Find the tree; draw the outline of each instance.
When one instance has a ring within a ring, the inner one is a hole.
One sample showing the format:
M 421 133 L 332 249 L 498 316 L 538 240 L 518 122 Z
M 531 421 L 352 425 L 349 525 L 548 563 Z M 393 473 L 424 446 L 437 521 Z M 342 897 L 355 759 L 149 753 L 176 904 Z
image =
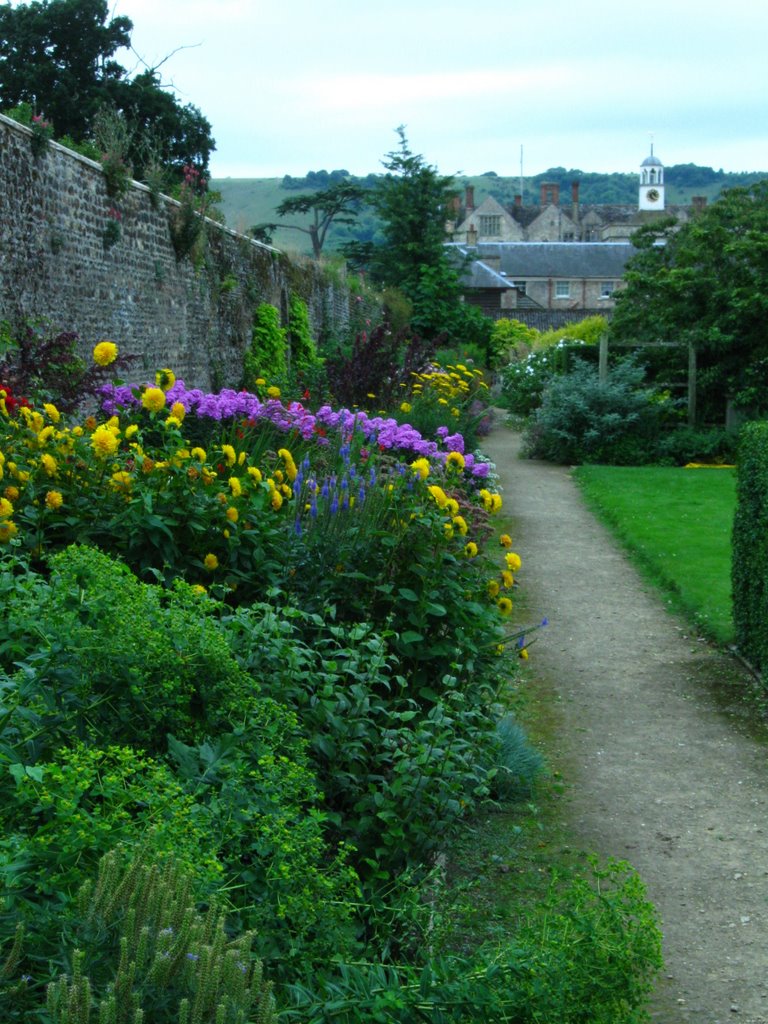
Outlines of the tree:
M 627 264 L 625 289 L 619 294 L 610 333 L 613 339 L 628 341 L 671 341 L 693 346 L 697 353 L 699 397 L 711 411 L 721 413 L 725 399 L 760 412 L 768 411 L 768 336 L 764 328 L 768 314 L 768 180 L 748 187 L 731 189 L 678 230 L 670 220 L 645 227 L 632 238 L 640 252 Z
M 344 251 L 355 262 L 368 270 L 374 283 L 400 290 L 413 305 L 412 325 L 419 334 L 432 341 L 440 338 L 450 343 L 470 342 L 487 348 L 490 323 L 476 309 L 463 305 L 459 277 L 460 267 L 453 264 L 445 245 L 445 230 L 449 204 L 455 192 L 454 177 L 444 176 L 409 149 L 404 126 L 396 128 L 400 146 L 385 156 L 384 165 L 388 173 L 378 179 L 371 190 L 369 202 L 381 222 L 380 230 L 373 241 L 346 246 Z
M 309 226 L 273 223 L 256 225 L 251 229 L 251 233 L 260 240 L 271 241 L 271 233 L 278 227 L 301 231 L 310 235 L 314 257 L 319 259 L 329 230 L 333 224 L 344 224 L 349 225 L 355 223 L 358 211 L 367 190 L 359 184 L 349 181 L 341 181 L 318 191 L 284 200 L 275 210 L 280 217 L 311 213 L 313 218 Z
M 107 0 L 36 0 L 32 3 L 0 6 L 0 109 L 10 109 L 26 102 L 53 124 L 57 137 L 68 136 L 77 143 L 93 141 L 94 124 L 100 109 L 109 108 L 124 115 L 132 130 L 132 144 L 127 156 L 137 172 L 146 164 L 148 151 L 153 148 L 167 166 L 180 170 L 187 163 L 206 171 L 211 151 L 215 148 L 210 124 L 194 106 L 183 106 L 162 87 L 156 68 L 149 68 L 130 80 L 126 69 L 113 58 L 118 49 L 131 47 L 132 20 L 124 16 L 110 18 Z

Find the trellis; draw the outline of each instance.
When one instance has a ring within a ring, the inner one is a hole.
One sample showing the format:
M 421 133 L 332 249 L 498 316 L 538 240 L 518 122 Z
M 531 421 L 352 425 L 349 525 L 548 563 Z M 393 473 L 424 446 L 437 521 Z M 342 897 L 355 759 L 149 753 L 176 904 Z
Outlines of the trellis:
M 697 361 L 696 348 L 691 344 L 683 342 L 659 341 L 642 343 L 638 342 L 613 342 L 614 347 L 625 348 L 677 348 L 688 347 L 687 408 L 689 426 L 695 426 L 696 414 L 697 370 Z M 607 380 L 608 368 L 608 338 L 605 333 L 600 339 L 599 346 L 599 378 L 602 383 Z

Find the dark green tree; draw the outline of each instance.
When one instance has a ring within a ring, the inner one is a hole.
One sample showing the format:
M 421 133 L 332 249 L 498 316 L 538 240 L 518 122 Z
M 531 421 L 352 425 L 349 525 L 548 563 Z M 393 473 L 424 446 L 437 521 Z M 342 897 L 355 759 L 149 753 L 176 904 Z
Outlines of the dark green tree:
M 8 110 L 26 102 L 53 124 L 56 137 L 68 136 L 77 143 L 94 141 L 94 124 L 100 110 L 107 108 L 123 115 L 132 132 L 130 152 L 125 154 L 137 174 L 146 164 L 150 148 L 167 166 L 179 170 L 187 163 L 206 171 L 211 151 L 215 148 L 209 122 L 191 105 L 183 106 L 162 87 L 156 68 L 150 68 L 130 80 L 125 68 L 114 58 L 117 51 L 131 46 L 132 21 L 124 16 L 110 18 L 108 0 L 35 0 L 31 4 L 0 5 L 0 109 Z
M 306 225 L 272 223 L 255 225 L 250 232 L 260 240 L 270 242 L 272 233 L 278 227 L 302 231 L 310 236 L 314 258 L 320 258 L 331 225 L 350 225 L 355 223 L 358 212 L 367 190 L 360 184 L 350 181 L 339 181 L 323 189 L 284 200 L 275 210 L 280 218 L 297 214 L 311 214 L 313 219 Z
M 671 341 L 693 346 L 697 352 L 699 396 L 705 413 L 721 416 L 726 400 L 761 413 L 768 411 L 768 336 L 764 327 L 768 316 L 768 180 L 748 187 L 731 189 L 679 229 L 669 220 L 645 227 L 633 237 L 639 251 L 626 267 L 626 288 L 620 293 L 611 327 L 611 338 L 626 341 Z
M 413 308 L 411 325 L 425 339 L 440 339 L 449 343 L 471 342 L 487 348 L 490 324 L 477 310 L 464 305 L 460 285 L 460 267 L 454 262 L 445 246 L 449 205 L 455 193 L 455 178 L 442 175 L 421 156 L 410 150 L 403 125 L 396 129 L 400 145 L 383 160 L 387 173 L 378 179 L 371 190 L 369 202 L 380 222 L 380 229 L 372 241 L 346 246 L 345 251 L 352 261 L 368 270 L 373 281 L 380 286 L 399 289 L 411 303 Z

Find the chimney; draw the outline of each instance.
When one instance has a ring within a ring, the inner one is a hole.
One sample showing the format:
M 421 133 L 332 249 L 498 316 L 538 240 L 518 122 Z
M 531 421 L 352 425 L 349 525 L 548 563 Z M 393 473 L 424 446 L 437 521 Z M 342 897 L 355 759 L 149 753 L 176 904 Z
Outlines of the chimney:
M 475 208 L 474 193 L 474 185 L 467 185 L 465 192 L 465 206 L 467 215 L 471 213 Z
M 514 197 L 514 206 L 518 209 L 522 208 L 522 195 L 517 193 Z
M 573 181 L 571 184 L 572 210 L 572 218 L 576 224 L 579 220 L 579 181 Z
M 467 244 L 473 247 L 477 245 L 478 235 L 477 228 L 472 224 L 467 231 Z
M 693 196 L 691 199 L 691 205 L 694 213 L 700 213 L 706 208 L 708 200 L 706 196 Z
M 540 189 L 540 205 L 543 207 L 549 205 L 559 205 L 559 184 L 551 182 L 542 182 Z

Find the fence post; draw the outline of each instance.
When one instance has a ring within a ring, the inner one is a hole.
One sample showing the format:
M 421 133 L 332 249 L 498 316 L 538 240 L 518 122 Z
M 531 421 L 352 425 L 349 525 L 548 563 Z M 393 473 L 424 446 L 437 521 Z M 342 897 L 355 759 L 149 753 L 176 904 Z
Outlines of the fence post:
M 608 372 L 608 338 L 607 333 L 603 333 L 600 338 L 599 343 L 599 379 L 600 383 L 606 383 Z

